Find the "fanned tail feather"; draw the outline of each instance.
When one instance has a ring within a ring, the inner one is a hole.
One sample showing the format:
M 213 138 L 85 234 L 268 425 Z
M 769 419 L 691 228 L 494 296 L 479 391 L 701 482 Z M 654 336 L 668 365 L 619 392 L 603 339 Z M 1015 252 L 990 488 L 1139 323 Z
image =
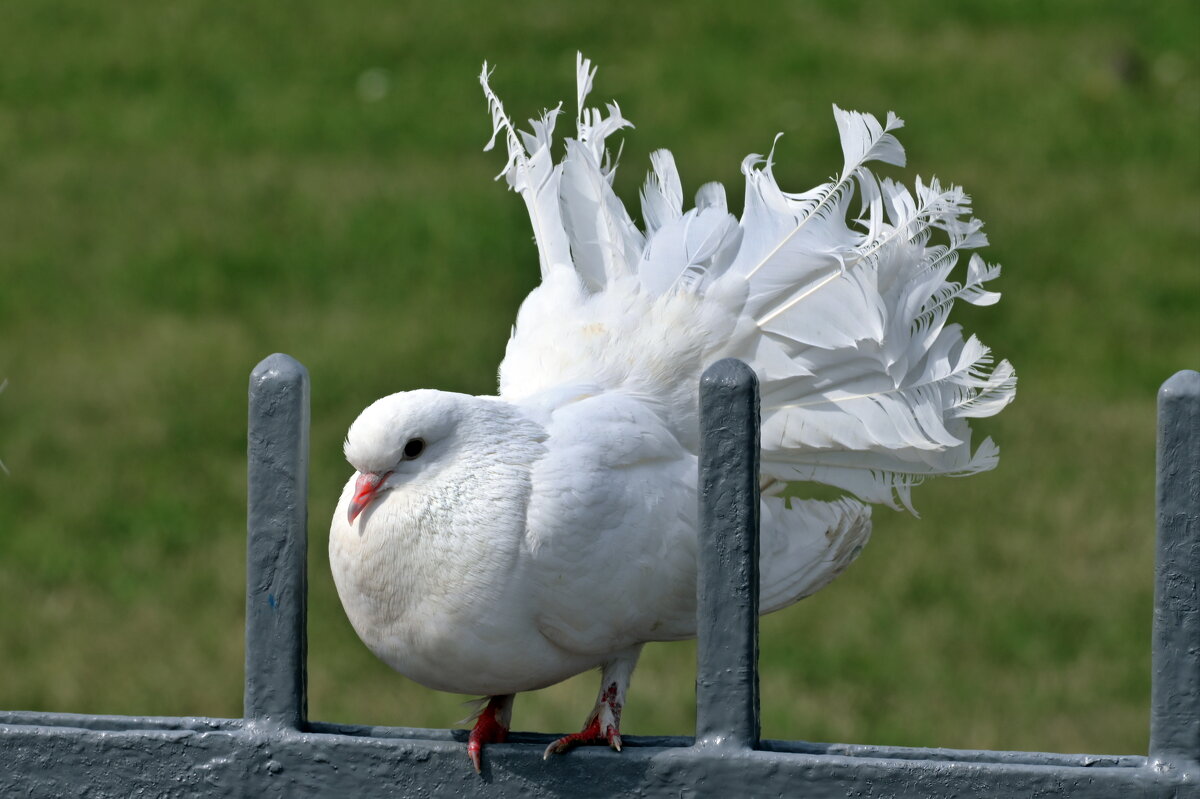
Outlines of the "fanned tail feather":
M 1015 393 L 1015 372 L 1006 360 L 993 367 L 990 351 L 973 336 L 964 340 L 960 327 L 945 322 L 956 298 L 978 305 L 994 304 L 1000 296 L 982 287 L 1000 271 L 973 255 L 963 283 L 947 282 L 962 252 L 987 244 L 980 221 L 970 217 L 970 199 L 959 187 L 917 180 L 915 195 L 895 181 L 875 179 L 866 166 L 871 159 L 902 166 L 904 152 L 891 132 L 903 124 L 891 113 L 883 126 L 871 116 L 835 109 L 845 159 L 839 178 L 800 196 L 780 191 L 766 162 L 747 161 L 747 209 L 741 221 L 746 243 L 730 271 L 747 275 L 746 315 L 753 319 L 753 331 L 731 349 L 762 366 L 764 473 L 778 479 L 822 482 L 847 490 L 862 499 L 912 509 L 911 488 L 933 474 L 966 475 L 995 467 L 997 451 L 989 439 L 972 455 L 965 417 L 991 416 L 1009 403 Z M 844 217 L 853 189 L 852 176 L 863 196 L 862 211 L 852 228 Z M 948 242 L 929 245 L 934 233 L 944 234 Z
M 507 151 L 506 167 L 496 176 L 506 178 L 509 186 L 521 195 L 527 205 L 539 254 L 542 280 L 544 281 L 554 266 L 571 266 L 570 251 L 561 222 L 558 196 L 563 166 L 555 164 L 551 152 L 555 122 L 561 111 L 561 105 L 545 112 L 541 118 L 530 121 L 533 133 L 517 132 L 505 112 L 502 103 L 489 86 L 490 71 L 485 61 L 480 79 L 493 121 L 493 133 L 484 149 L 491 151 L 500 135 L 504 135 Z
M 516 132 L 489 84 L 486 64 L 481 79 L 494 125 L 489 148 L 503 134 L 509 153 L 502 175 L 529 207 L 545 280 L 556 266 L 568 269 L 588 296 L 612 296 L 612 302 L 571 305 L 580 317 L 615 307 L 672 309 L 653 323 L 679 319 L 678 297 L 695 297 L 693 320 L 654 332 L 668 343 L 643 346 L 636 354 L 651 372 L 694 384 L 703 366 L 721 357 L 736 356 L 752 364 L 762 381 L 762 474 L 778 481 L 816 481 L 840 488 L 862 499 L 912 509 L 911 488 L 930 476 L 971 474 L 995 467 L 998 451 L 989 438 L 972 451 L 968 419 L 993 415 L 1014 399 L 1016 376 L 1007 360 L 995 364 L 988 348 L 946 320 L 957 299 L 982 307 L 996 303 L 1000 295 L 984 287 L 1001 272 L 972 252 L 962 279 L 952 280 L 961 256 L 987 244 L 981 222 L 971 216 L 970 197 L 959 187 L 917 177 L 913 190 L 870 171 L 872 161 L 903 167 L 906 153 L 894 133 L 905 123 L 891 112 L 881 124 L 875 116 L 833 107 L 844 157 L 840 174 L 806 193 L 781 191 L 772 172 L 772 154 L 744 159 L 745 205 L 740 221 L 727 212 L 724 190 L 715 183 L 700 187 L 694 208 L 684 211 L 682 183 L 670 152 L 657 150 L 640 197 L 645 232 L 640 232 L 611 188 L 616 166 L 605 145 L 607 137 L 630 125 L 614 103 L 605 112 L 584 106 L 597 71 L 581 56 L 577 57 L 576 137 L 566 139 L 564 159 L 556 164 L 550 152 L 558 107 L 530 122 L 532 133 Z M 547 331 L 562 331 L 562 338 L 583 335 L 575 328 L 626 330 L 628 326 L 584 318 L 563 320 L 562 292 L 535 303 L 534 293 L 523 310 L 505 362 L 514 376 L 529 364 L 563 363 L 561 381 L 579 381 L 580 366 L 554 350 L 561 345 Z M 694 363 L 678 364 L 683 348 L 671 336 L 701 336 Z M 606 386 L 601 376 L 642 374 L 627 364 L 596 363 L 596 381 Z M 850 209 L 856 191 L 860 201 L 856 217 Z M 537 378 L 553 386 L 556 374 Z
M 588 289 L 598 292 L 611 281 L 633 273 L 644 246 L 644 238 L 611 188 L 618 161 L 606 149 L 606 138 L 630 125 L 615 103 L 607 106 L 608 114 L 584 106 L 596 72 L 590 61 L 577 54 L 577 137 L 566 139 L 567 155 L 561 163 L 555 165 L 551 152 L 555 124 L 561 105 L 530 121 L 533 133 L 517 132 L 489 84 L 490 73 L 485 62 L 480 78 L 493 120 L 493 133 L 484 150 L 490 150 L 502 133 L 508 149 L 506 165 L 497 177 L 505 177 L 510 187 L 525 199 L 539 252 L 543 281 L 555 266 L 572 266 Z

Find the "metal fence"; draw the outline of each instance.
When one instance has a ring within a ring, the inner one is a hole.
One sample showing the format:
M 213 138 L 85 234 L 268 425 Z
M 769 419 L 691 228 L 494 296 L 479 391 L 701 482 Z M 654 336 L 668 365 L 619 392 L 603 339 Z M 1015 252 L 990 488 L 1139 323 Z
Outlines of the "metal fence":
M 469 767 L 465 753 L 466 731 L 355 726 L 308 721 L 306 710 L 306 593 L 309 384 L 304 366 L 278 353 L 264 360 L 250 376 L 249 493 L 245 715 L 242 719 L 139 717 L 0 712 L 0 795 L 119 797 L 182 796 L 323 796 L 356 797 L 478 795 L 511 797 L 610 796 L 966 797 L 981 796 L 1200 797 L 1200 373 L 1185 370 L 1166 381 L 1159 394 L 1157 561 L 1149 756 L 1104 756 L 848 745 L 760 739 L 757 661 L 758 394 L 753 372 L 738 361 L 723 361 L 710 368 L 702 380 L 701 537 L 696 737 L 624 737 L 624 752 L 589 746 L 544 763 L 541 750 L 555 736 L 513 733 L 509 743 L 489 745 L 482 776 Z

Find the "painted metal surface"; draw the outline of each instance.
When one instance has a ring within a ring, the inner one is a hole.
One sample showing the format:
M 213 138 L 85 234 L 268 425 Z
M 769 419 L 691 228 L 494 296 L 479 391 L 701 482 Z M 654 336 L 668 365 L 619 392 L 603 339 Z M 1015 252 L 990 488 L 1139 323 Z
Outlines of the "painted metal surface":
M 513 733 L 509 743 L 489 746 L 482 775 L 476 775 L 465 759 L 466 731 L 372 727 L 311 722 L 306 719 L 306 497 L 308 434 L 308 376 L 302 365 L 278 354 L 261 363 L 251 376 L 250 405 L 246 692 L 244 719 L 170 718 L 0 712 L 0 796 L 158 797 L 413 796 L 589 797 L 598 796 L 961 797 L 965 796 L 1200 797 L 1200 446 L 1200 373 L 1180 372 L 1160 392 L 1158 539 L 1150 757 L 931 749 L 759 740 L 757 677 L 757 386 L 749 369 L 735 361 L 715 364 L 702 382 L 703 438 L 700 481 L 705 556 L 700 565 L 697 738 L 626 737 L 623 753 L 590 746 L 544 762 L 540 752 L 556 735 Z
M 758 747 L 760 734 L 758 590 L 759 584 L 759 398 L 757 380 L 752 370 L 741 361 L 727 358 L 711 366 L 701 378 L 700 510 L 697 624 L 697 745 L 749 750 Z
M 307 488 L 310 393 L 307 369 L 287 355 L 275 354 L 262 361 L 251 374 L 249 390 L 248 443 L 247 573 L 244 716 L 249 721 L 298 729 L 307 715 Z
M 1157 552 L 1153 638 L 1150 755 L 1153 761 L 1183 769 L 1196 769 L 1200 758 L 1200 372 L 1182 370 L 1164 383 L 1158 394 L 1157 513 Z

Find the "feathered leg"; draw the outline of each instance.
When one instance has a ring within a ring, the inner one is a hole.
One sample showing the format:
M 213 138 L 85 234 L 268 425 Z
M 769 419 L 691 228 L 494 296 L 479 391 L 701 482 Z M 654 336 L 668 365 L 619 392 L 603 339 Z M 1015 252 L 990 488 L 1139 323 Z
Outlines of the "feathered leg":
M 562 737 L 551 743 L 544 752 L 544 758 L 548 759 L 553 754 L 562 753 L 577 745 L 608 745 L 617 751 L 621 751 L 620 718 L 630 680 L 641 650 L 640 645 L 626 651 L 603 666 L 600 689 L 595 707 L 589 716 L 582 731 Z
M 481 772 L 481 754 L 484 743 L 502 743 L 507 740 L 515 694 L 491 696 L 485 707 L 480 713 L 468 739 L 468 755 L 477 773 Z

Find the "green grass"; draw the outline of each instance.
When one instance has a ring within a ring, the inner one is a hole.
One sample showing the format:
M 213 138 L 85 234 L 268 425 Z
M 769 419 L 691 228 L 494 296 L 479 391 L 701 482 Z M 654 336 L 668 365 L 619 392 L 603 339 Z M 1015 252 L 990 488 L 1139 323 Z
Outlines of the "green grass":
M 807 189 L 841 164 L 829 104 L 905 117 L 910 170 L 965 184 L 994 243 L 985 256 L 1005 265 L 1000 306 L 957 315 L 1019 370 L 1017 403 L 980 427 L 1003 447 L 1000 469 L 974 479 L 931 483 L 916 492 L 921 520 L 879 510 L 874 539 L 854 568 L 818 596 L 763 621 L 762 675 L 765 735 L 873 743 L 1134 753 L 1146 750 L 1152 590 L 1154 391 L 1176 369 L 1200 366 L 1200 53 L 1200 20 L 1195 3 L 982 2 L 947 12 L 945 3 L 692 4 L 687 11 L 644 3 L 515 5 L 504 17 L 490 4 L 314 3 L 82 2 L 15 0 L 0 13 L 0 379 L 0 456 L 12 471 L 0 487 L 0 708 L 139 714 L 240 715 L 244 555 L 244 432 L 246 375 L 263 355 L 285 350 L 307 364 L 313 378 L 310 706 L 314 719 L 445 727 L 466 714 L 459 697 L 430 692 L 392 673 L 359 644 L 340 610 L 324 556 L 326 521 L 349 470 L 339 455 L 342 435 L 359 410 L 381 394 L 420 386 L 489 393 L 516 307 L 537 279 L 535 254 L 521 202 L 492 180 L 502 159 L 480 151 L 490 129 L 475 77 L 484 58 L 497 65 L 493 84 L 520 118 L 573 94 L 573 52 L 581 48 L 601 66 L 594 99 L 617 98 L 638 129 L 628 134 L 618 192 L 632 202 L 652 148 L 673 148 L 689 191 L 714 178 L 740 198 L 739 161 L 783 131 L 776 172 L 785 188 Z M 624 722 L 628 734 L 687 733 L 692 725 L 693 648 L 688 644 L 648 647 Z M 576 727 L 592 704 L 595 677 L 588 675 L 517 701 L 516 726 L 549 731 Z M 356 87 L 373 68 L 387 76 L 387 94 L 367 101 Z

